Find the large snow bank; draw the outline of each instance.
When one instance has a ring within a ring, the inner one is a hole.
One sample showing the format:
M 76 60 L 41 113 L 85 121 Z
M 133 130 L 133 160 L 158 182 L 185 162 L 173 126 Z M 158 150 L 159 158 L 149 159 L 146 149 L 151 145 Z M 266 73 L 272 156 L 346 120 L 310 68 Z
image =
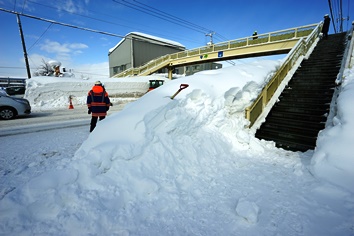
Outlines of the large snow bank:
M 346 69 L 344 76 L 345 78 L 341 88 L 339 88 L 340 92 L 335 104 L 337 112 L 329 126 L 318 135 L 317 146 L 312 160 L 313 166 L 313 171 L 317 176 L 337 185 L 341 186 L 354 193 L 354 153 L 352 149 L 353 143 L 354 119 L 354 111 L 353 107 L 354 95 L 354 70 Z
M 33 110 L 44 110 L 68 107 L 69 97 L 70 95 L 72 98 L 73 105 L 85 105 L 88 92 L 92 87 L 96 80 L 92 79 L 80 79 L 65 77 L 40 76 L 38 77 L 34 77 L 28 80 L 27 81 L 25 98 L 29 100 Z M 158 79 L 163 80 L 163 78 L 156 76 L 148 76 L 144 77 L 116 78 L 99 79 L 104 84 L 106 89 L 113 101 L 116 100 L 132 99 L 140 97 L 148 91 L 149 85 L 149 80 Z

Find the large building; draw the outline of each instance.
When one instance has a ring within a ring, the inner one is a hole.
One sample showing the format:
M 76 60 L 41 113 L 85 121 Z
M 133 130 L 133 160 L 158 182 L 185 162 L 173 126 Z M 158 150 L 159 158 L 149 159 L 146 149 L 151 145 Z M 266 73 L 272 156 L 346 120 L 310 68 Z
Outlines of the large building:
M 138 67 L 153 59 L 157 58 L 161 56 L 178 52 L 186 50 L 184 46 L 176 42 L 156 37 L 141 33 L 136 32 L 132 32 L 125 36 L 114 48 L 110 49 L 108 56 L 109 56 L 109 61 L 110 77 L 127 69 L 132 68 Z
M 117 74 L 130 68 L 136 68 L 156 58 L 169 54 L 171 54 L 186 50 L 186 48 L 180 43 L 165 39 L 137 32 L 131 32 L 124 37 L 116 46 L 109 50 L 108 57 L 109 55 L 109 68 L 110 78 Z M 210 63 L 188 66 L 189 67 L 176 68 L 175 73 L 189 75 L 202 70 L 221 68 L 222 64 Z M 168 69 L 163 69 L 158 73 L 166 73 Z

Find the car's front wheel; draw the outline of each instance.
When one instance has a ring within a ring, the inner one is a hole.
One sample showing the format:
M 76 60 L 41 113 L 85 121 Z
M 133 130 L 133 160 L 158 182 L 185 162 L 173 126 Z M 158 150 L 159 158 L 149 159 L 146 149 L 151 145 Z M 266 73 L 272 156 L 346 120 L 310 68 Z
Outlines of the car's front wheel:
M 8 107 L 4 107 L 6 108 L 0 108 L 0 119 L 9 120 L 9 119 L 13 119 L 16 115 L 16 110 L 12 108 Z

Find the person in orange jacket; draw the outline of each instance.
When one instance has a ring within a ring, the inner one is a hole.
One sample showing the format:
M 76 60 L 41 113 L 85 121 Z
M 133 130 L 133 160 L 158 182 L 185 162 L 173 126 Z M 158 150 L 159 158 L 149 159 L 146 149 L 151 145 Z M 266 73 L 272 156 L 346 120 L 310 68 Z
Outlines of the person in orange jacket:
M 103 120 L 106 116 L 110 106 L 111 106 L 110 100 L 108 94 L 100 81 L 96 81 L 95 84 L 89 92 L 87 98 L 88 114 L 92 114 L 91 122 L 90 127 L 90 132 L 92 132 L 95 128 L 99 117 L 99 120 Z

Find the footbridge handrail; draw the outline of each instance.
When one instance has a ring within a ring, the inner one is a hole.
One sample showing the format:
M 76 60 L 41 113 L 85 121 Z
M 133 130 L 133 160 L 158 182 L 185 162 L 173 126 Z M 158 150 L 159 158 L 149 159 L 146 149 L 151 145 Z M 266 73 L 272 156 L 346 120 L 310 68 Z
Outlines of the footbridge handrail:
M 287 75 L 290 70 L 292 69 L 294 64 L 306 54 L 318 37 L 321 32 L 323 22 L 320 22 L 312 32 L 306 39 L 302 38 L 288 54 L 281 67 L 280 67 L 272 78 L 265 86 L 260 94 L 251 106 L 247 107 L 245 113 L 246 113 L 246 117 L 250 122 L 249 127 L 251 127 L 262 113 L 265 107 L 275 93 L 279 86 Z
M 234 40 L 223 42 L 201 47 L 176 53 L 167 55 L 154 59 L 139 67 L 135 68 L 131 68 L 124 71 L 113 76 L 114 77 L 126 77 L 140 75 L 146 75 L 151 74 L 155 72 L 159 69 L 166 67 L 171 64 L 174 60 L 185 58 L 198 55 L 204 55 L 208 53 L 231 50 L 237 48 L 247 47 L 261 44 L 265 44 L 297 38 L 307 37 L 309 35 L 318 27 L 318 23 L 288 29 L 262 34 L 257 35 L 258 37 L 251 36 Z

